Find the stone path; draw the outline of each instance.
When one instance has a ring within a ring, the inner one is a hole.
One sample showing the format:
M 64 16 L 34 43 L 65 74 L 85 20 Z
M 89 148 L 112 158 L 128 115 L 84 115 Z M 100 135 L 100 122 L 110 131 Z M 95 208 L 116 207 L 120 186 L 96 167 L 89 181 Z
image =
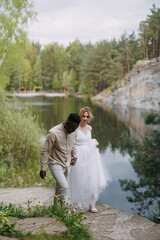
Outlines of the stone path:
M 33 187 L 29 188 L 0 188 L 0 202 L 2 202 L 6 205 L 8 205 L 10 203 L 17 205 L 17 206 L 20 205 L 25 208 L 27 208 L 27 203 L 28 201 L 32 201 L 32 205 L 37 205 L 35 204 L 42 205 L 49 205 L 54 202 L 53 201 L 54 194 L 54 190 L 53 188 L 41 187 Z M 39 202 L 40 200 L 40 204 Z
M 84 224 L 88 224 L 89 225 L 89 229 L 94 239 L 105 240 L 160 240 L 160 224 L 158 224 L 154 223 L 147 219 L 137 215 L 113 208 L 107 205 L 97 204 L 98 213 L 94 214 L 89 212 L 85 214 L 89 217 L 84 221 Z
M 88 218 L 84 222 L 89 228 L 89 230 L 92 235 L 94 239 L 103 240 L 160 240 L 160 224 L 154 223 L 147 219 L 140 216 L 113 208 L 107 205 L 97 204 L 98 213 L 93 213 L 89 212 L 85 213 Z M 0 189 L 0 202 L 7 204 L 11 203 L 17 205 L 27 206 L 26 201 L 32 201 L 33 204 L 37 204 L 38 200 L 40 205 L 49 205 L 52 201 L 54 194 L 54 188 L 35 187 L 37 188 L 14 188 Z M 54 233 L 54 229 L 62 228 L 62 232 L 66 230 L 64 225 L 60 227 L 59 222 L 53 218 L 30 218 L 23 220 L 17 220 L 17 225 L 23 232 L 24 225 L 27 230 L 31 230 L 34 232 L 43 230 L 50 233 Z M 14 240 L 16 239 L 5 238 L 0 235 L 0 240 Z

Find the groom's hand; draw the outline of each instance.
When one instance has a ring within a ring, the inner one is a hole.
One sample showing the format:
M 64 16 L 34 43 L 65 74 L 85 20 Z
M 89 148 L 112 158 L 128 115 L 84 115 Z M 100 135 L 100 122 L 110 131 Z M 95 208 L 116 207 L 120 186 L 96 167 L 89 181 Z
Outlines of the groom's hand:
M 71 163 L 71 165 L 75 165 L 75 164 L 77 160 L 77 158 L 72 156 L 71 159 L 70 165 Z
M 46 176 L 46 171 L 42 171 L 41 169 L 40 174 L 40 176 L 43 180 Z

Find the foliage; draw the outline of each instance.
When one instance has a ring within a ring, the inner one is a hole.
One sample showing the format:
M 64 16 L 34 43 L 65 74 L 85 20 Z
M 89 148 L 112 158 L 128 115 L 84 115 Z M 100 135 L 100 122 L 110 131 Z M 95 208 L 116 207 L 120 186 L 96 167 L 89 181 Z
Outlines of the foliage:
M 83 45 L 78 39 L 71 43 L 66 48 L 56 42 L 47 45 L 41 50 L 40 43 L 29 42 L 26 38 L 23 31 L 20 31 L 24 16 L 26 16 L 25 23 L 27 23 L 29 19 L 34 17 L 35 15 L 32 9 L 33 7 L 31 0 L 15 0 L 15 2 L 17 9 L 13 17 L 20 20 L 20 25 L 14 25 L 12 31 L 14 37 L 14 31 L 18 31 L 19 35 L 14 39 L 8 48 L 8 58 L 5 52 L 5 47 L 0 48 L 0 56 L 4 56 L 6 60 L 0 69 L 0 84 L 8 90 L 16 89 L 21 86 L 25 86 L 27 90 L 31 90 L 36 86 L 40 86 L 45 90 L 50 90 L 63 91 L 64 86 L 70 93 L 79 93 L 87 99 L 112 86 L 116 89 L 120 80 L 124 78 L 126 74 L 130 72 L 137 61 L 144 59 L 151 59 L 160 56 L 160 9 L 153 5 L 151 9 L 150 15 L 147 16 L 146 20 L 142 20 L 139 25 L 139 34 L 137 37 L 134 32 L 128 35 L 125 31 L 118 40 L 114 39 L 110 41 L 106 40 L 100 41 L 94 44 L 88 43 Z M 24 12 L 20 15 L 22 9 L 18 10 L 18 1 Z M 3 33 L 5 26 L 5 19 L 2 27 Z M 3 40 L 0 44 L 4 45 Z M 12 3 L 7 1 L 8 5 Z M 12 12 L 10 7 L 8 11 Z M 27 3 L 24 7 L 23 3 Z M 27 16 L 25 14 L 28 9 Z M 7 13 L 5 17 L 7 18 Z M 16 41 L 15 39 L 20 39 Z
M 43 132 L 36 121 L 35 117 L 31 115 L 31 113 L 26 109 L 21 109 L 16 101 L 16 99 L 7 97 L 4 91 L 0 90 L 0 141 L 1 145 L 0 146 L 0 154 L 1 158 L 9 161 L 14 160 L 12 161 L 18 160 L 19 163 L 22 163 L 31 159 L 35 159 L 39 158 L 41 144 L 40 143 L 40 138 Z
M 32 72 L 32 78 L 33 76 L 32 82 L 31 82 L 33 86 L 43 86 L 42 70 L 41 61 L 40 55 L 39 54 L 36 58 L 35 64 L 34 64 Z
M 11 224 L 8 219 L 7 214 L 5 212 L 1 211 L 0 214 L 0 235 L 6 236 L 10 236 L 12 237 L 17 236 L 17 232 L 18 234 L 19 232 L 15 230 L 15 227 L 16 223 L 13 223 Z M 20 235 L 22 235 L 21 233 Z
M 68 239 L 86 240 L 90 240 L 92 239 L 89 233 L 87 228 L 82 224 L 83 219 L 87 218 L 82 212 L 78 213 L 76 213 L 76 209 L 73 209 L 69 202 L 67 204 L 63 199 L 61 202 L 60 195 L 56 196 L 57 200 L 54 205 L 47 206 L 41 205 L 40 204 L 40 200 L 37 199 L 37 197 L 34 197 L 33 201 L 28 201 L 27 206 L 27 210 L 24 210 L 21 206 L 17 207 L 14 205 L 10 204 L 7 206 L 3 205 L 3 203 L 0 204 L 0 210 L 4 215 L 21 218 L 32 217 L 40 217 L 44 216 L 55 217 L 66 225 L 68 229 L 66 235 L 59 238 L 57 237 L 51 239 Z M 9 231 L 5 233 L 8 236 L 15 236 Z M 3 228 L 2 226 L 1 230 L 1 234 L 4 235 Z M 14 231 L 16 232 L 14 229 L 15 224 L 12 227 L 12 232 Z M 46 239 L 50 239 L 50 236 L 46 235 Z M 32 236 L 30 237 L 34 237 L 30 239 L 36 239 L 36 236 Z M 5 220 L 8 222 L 8 219 Z M 24 238 L 27 239 L 29 238 Z
M 6 87 L 9 91 L 13 89 L 17 89 L 19 86 L 26 85 L 29 81 L 31 76 L 32 66 L 29 62 L 27 58 L 27 53 L 25 57 L 24 49 L 27 42 L 27 38 L 25 29 L 29 21 L 35 21 L 36 14 L 33 10 L 33 0 L 19 0 L 9 1 L 1 0 L 0 3 L 0 62 L 0 86 L 4 88 Z
M 120 180 L 121 187 L 125 191 L 131 191 L 133 196 L 132 197 L 128 197 L 128 201 L 135 203 L 135 210 L 137 213 L 142 215 L 146 210 L 151 218 L 155 220 L 155 216 L 157 217 L 160 212 L 160 183 L 159 179 L 160 167 L 160 132 L 156 130 L 151 134 L 143 139 L 143 144 L 138 143 L 132 140 L 127 134 L 123 134 L 123 142 L 125 146 L 129 147 L 130 153 L 134 160 L 132 164 L 139 177 L 139 183 L 131 180 Z M 153 113 L 149 113 L 145 118 L 145 122 L 148 124 L 160 124 L 160 115 Z M 154 216 L 150 214 L 150 206 L 154 205 L 156 201 L 159 212 L 155 213 Z
M 21 86 L 27 87 L 27 85 L 29 85 L 32 70 L 30 64 L 28 60 L 24 58 L 23 53 L 23 52 L 19 50 L 15 55 L 15 56 L 13 57 L 17 59 L 10 59 L 10 61 L 8 61 L 8 66 L 3 70 L 5 71 L 7 76 L 8 76 L 9 80 L 8 84 L 6 84 L 6 90 L 11 91 L 16 90 Z
M 33 1 L 31 0 L 17 0 L 11 1 L 1 0 L 0 3 L 0 23 L 1 21 L 0 28 L 0 68 L 3 63 L 5 59 L 9 57 L 12 51 L 16 52 L 18 48 L 23 46 L 22 45 L 26 39 L 26 34 L 24 30 L 24 28 L 27 24 L 29 20 L 33 20 L 34 19 L 36 14 L 33 10 Z
M 151 14 L 147 16 L 147 19 L 143 21 L 141 21 L 139 26 L 140 38 L 143 51 L 143 58 L 150 58 L 159 57 L 160 55 L 160 9 L 158 8 L 156 8 L 155 3 L 150 10 L 151 10 Z
M 54 43 L 54 53 L 53 55 L 55 71 L 53 79 L 53 89 L 60 90 L 61 90 L 63 83 L 62 85 L 63 80 L 62 77 L 63 79 L 63 74 L 66 70 L 67 69 L 66 58 L 67 54 L 65 48 L 61 45 L 57 44 L 59 43 Z
M 40 55 L 41 63 L 42 69 L 41 67 L 42 83 L 43 89 L 46 90 L 52 89 L 52 85 L 55 69 L 54 59 L 53 57 L 54 49 L 52 45 L 50 44 L 46 46 L 45 47 L 41 52 Z
M 155 125 L 160 124 L 160 118 L 158 114 L 154 112 L 152 112 L 148 114 L 145 116 L 145 123 L 147 124 L 151 124 Z
M 48 185 L 53 180 L 51 174 L 48 174 L 46 181 L 43 183 L 39 176 L 39 161 L 42 144 L 40 141 L 41 137 L 46 132 L 41 128 L 40 128 L 36 119 L 27 109 L 21 109 L 20 104 L 16 99 L 9 95 L 9 96 L 2 90 L 0 88 L 0 173 L 1 171 L 0 180 L 0 187 L 15 187 L 30 186 L 34 186 L 39 183 L 42 185 L 47 183 Z
M 39 163 L 39 159 L 35 159 L 29 160 L 24 163 L 21 163 L 21 164 L 17 161 L 9 161 L 8 158 L 6 163 L 6 160 L 5 160 L 0 159 L 0 172 L 1 173 L 0 178 L 0 187 L 4 188 L 13 187 L 28 187 L 47 186 L 55 186 L 55 182 L 49 170 L 47 175 L 45 179 L 45 181 L 40 178 L 39 173 L 40 167 Z
M 41 136 L 45 133 L 43 129 L 44 128 L 40 128 L 36 119 L 27 109 L 20 109 L 20 103 L 15 99 L 6 95 L 4 91 L 0 90 L 0 173 L 1 171 L 0 180 L 0 187 L 24 187 L 42 185 L 49 185 L 52 181 L 54 184 L 53 178 L 49 172 L 45 181 L 45 182 L 40 178 L 39 173 L 39 161 L 42 144 L 40 141 Z

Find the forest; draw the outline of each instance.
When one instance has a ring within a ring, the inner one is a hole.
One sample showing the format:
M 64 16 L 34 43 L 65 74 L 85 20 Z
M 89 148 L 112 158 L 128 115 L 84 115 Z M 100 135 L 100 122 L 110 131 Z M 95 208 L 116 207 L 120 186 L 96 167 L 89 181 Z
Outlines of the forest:
M 39 42 L 31 42 L 27 37 L 27 33 L 23 30 L 25 25 L 30 20 L 34 21 L 36 18 L 36 13 L 34 12 L 32 2 L 24 0 L 23 1 L 1 1 L 0 6 L 4 10 L 0 15 L 0 44 L 0 87 L 8 91 L 14 91 L 23 86 L 30 91 L 36 86 L 40 87 L 45 91 L 56 91 L 60 92 L 66 89 L 70 92 L 79 94 L 90 97 L 111 86 L 117 87 L 117 82 L 122 79 L 130 72 L 137 61 L 155 58 L 160 56 L 160 9 L 153 5 L 150 10 L 150 14 L 143 20 L 139 23 L 138 36 L 133 32 L 128 35 L 125 31 L 118 40 L 114 39 L 110 40 L 104 39 L 94 44 L 90 42 L 83 44 L 77 39 L 66 47 L 54 41 L 42 48 Z M 13 7 L 13 2 L 16 4 Z

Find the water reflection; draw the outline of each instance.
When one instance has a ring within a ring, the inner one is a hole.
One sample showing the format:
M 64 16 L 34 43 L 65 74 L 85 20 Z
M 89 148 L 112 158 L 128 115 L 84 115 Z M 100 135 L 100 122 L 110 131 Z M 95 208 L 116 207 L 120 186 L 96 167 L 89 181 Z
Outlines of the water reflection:
M 111 146 L 110 146 L 101 154 L 103 161 L 104 159 L 107 161 L 107 165 L 110 171 L 113 180 L 109 186 L 100 196 L 99 200 L 100 202 L 122 210 L 126 210 L 132 212 L 131 208 L 133 207 L 131 203 L 127 201 L 127 196 L 130 195 L 126 192 L 122 191 L 120 186 L 119 183 L 119 179 L 131 178 L 132 179 L 136 181 L 137 181 L 137 175 L 129 161 L 130 157 L 128 154 L 126 154 L 122 155 L 119 149 L 114 150 L 113 152 Z
M 94 117 L 93 121 L 91 123 L 93 130 L 92 134 L 93 138 L 96 138 L 99 143 L 99 147 L 103 161 L 107 165 L 110 172 L 113 180 L 109 187 L 104 190 L 100 196 L 99 202 L 104 203 L 116 208 L 132 212 L 133 203 L 128 202 L 127 197 L 129 194 L 122 190 L 120 186 L 119 179 L 131 179 L 137 182 L 139 179 L 131 163 L 131 158 L 127 151 L 122 145 L 121 136 L 123 131 L 129 132 L 134 138 L 140 139 L 144 136 L 149 129 L 144 123 L 143 116 L 130 110 L 129 111 L 125 110 L 119 109 L 110 110 L 109 108 L 100 106 L 93 105 L 91 102 L 85 102 L 80 99 L 60 98 L 45 98 L 47 97 L 42 97 L 26 98 L 20 98 L 21 104 L 28 105 L 29 109 L 38 117 L 39 125 L 44 124 L 43 125 L 46 130 L 46 132 L 55 125 L 59 124 L 61 122 L 66 120 L 68 116 L 71 112 L 76 112 L 78 113 L 81 108 L 85 106 L 89 106 L 92 109 Z
M 100 145 L 100 149 L 101 151 L 105 151 L 106 149 L 106 147 L 110 146 L 112 151 L 115 151 L 116 149 L 120 149 L 120 151 L 122 150 L 121 141 L 120 142 L 120 137 L 123 131 L 127 131 L 128 133 L 128 129 L 122 121 L 118 120 L 114 112 L 109 109 L 108 108 L 105 112 L 102 108 L 98 107 L 95 108 L 93 112 L 95 116 L 95 119 L 91 124 L 93 128 L 93 137 L 94 137 L 99 141 Z
M 131 137 L 135 140 L 142 142 L 143 139 L 146 135 L 147 134 L 151 132 L 153 128 L 153 126 L 146 125 L 144 121 L 144 117 L 147 112 L 147 110 L 143 110 L 130 108 L 118 106 L 119 107 L 114 107 L 112 110 L 115 114 L 118 119 L 118 120 L 122 121 L 129 130 Z M 108 112 L 108 108 L 106 105 L 102 104 L 101 106 L 105 111 L 107 110 Z
M 38 102 L 28 102 L 23 104 L 25 105 L 29 106 L 27 105 L 36 106 L 42 106 L 53 105 L 56 103 L 44 102 L 40 102 L 42 101 Z

